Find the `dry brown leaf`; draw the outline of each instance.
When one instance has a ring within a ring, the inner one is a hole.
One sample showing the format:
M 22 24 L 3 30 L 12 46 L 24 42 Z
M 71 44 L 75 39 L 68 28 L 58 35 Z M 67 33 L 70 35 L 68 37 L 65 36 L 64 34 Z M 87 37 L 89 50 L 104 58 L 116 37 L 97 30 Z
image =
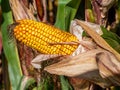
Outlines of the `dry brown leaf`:
M 48 60 L 49 59 L 58 58 L 58 59 L 63 56 L 59 55 L 55 55 L 47 54 L 40 54 L 34 58 L 31 63 L 32 64 L 34 68 L 41 68 L 41 62 L 44 61 Z
M 107 87 L 107 86 L 111 85 L 111 82 L 106 84 L 106 81 L 103 79 L 102 78 L 99 73 L 99 71 L 96 61 L 96 54 L 98 54 L 106 51 L 102 50 L 103 49 L 94 49 L 92 50 L 91 50 L 87 52 L 82 53 L 73 57 L 74 56 L 69 56 L 68 58 L 61 61 L 57 63 L 46 67 L 45 70 L 51 73 L 52 74 L 63 75 L 71 77 L 77 77 L 91 81 L 103 87 Z
M 106 50 L 107 50 L 115 55 L 120 62 L 120 54 L 113 49 L 102 37 L 88 26 L 82 21 L 78 20 L 75 20 L 79 23 L 77 24 L 80 25 L 91 37 L 98 45 Z
M 101 52 L 103 53 L 99 53 L 97 56 L 97 62 L 99 70 L 99 72 L 103 79 L 105 79 L 106 82 L 110 83 L 110 81 L 112 85 L 120 85 L 120 79 L 119 81 L 120 77 L 120 63 L 112 53 L 108 52 Z
M 119 71 L 120 73 L 120 62 L 118 61 L 117 60 L 113 54 L 107 51 L 100 49 L 93 49 L 95 50 L 91 50 L 87 52 L 85 52 L 75 56 L 69 56 L 68 58 L 61 61 L 57 63 L 46 67 L 45 70 L 51 73 L 52 74 L 63 75 L 71 77 L 76 77 L 78 78 L 87 80 L 95 83 L 101 86 L 102 87 L 108 87 L 114 85 L 120 85 L 120 81 L 119 80 L 120 76 Z
M 90 90 L 92 89 L 89 89 L 91 84 L 91 83 L 85 80 L 86 79 L 74 78 L 69 78 L 70 85 L 71 84 L 74 88 L 74 90 Z
M 119 59 L 120 61 L 120 55 L 108 44 L 107 43 L 102 37 L 91 28 L 87 25 L 83 21 L 75 20 L 88 34 L 96 43 L 98 45 L 96 49 L 95 48 L 91 49 L 90 49 L 75 56 L 69 56 L 61 61 L 52 65 L 45 67 L 45 70 L 49 72 L 50 73 L 59 75 L 63 75 L 71 77 L 74 77 L 87 80 L 95 83 L 99 85 L 104 88 L 109 87 L 113 85 L 120 85 L 120 80 L 119 82 L 120 74 L 120 64 Z
M 74 56 L 70 56 L 66 58 L 68 59 L 65 59 L 57 63 L 46 67 L 45 70 L 51 73 L 59 75 L 74 76 L 72 77 L 79 75 L 79 73 L 85 73 L 87 71 L 96 70 L 97 68 L 96 62 L 95 59 L 95 55 L 99 52 L 101 52 L 101 50 L 95 49 L 93 50 L 91 50 L 87 52 L 82 53 L 73 57 Z M 90 67 L 88 68 L 83 68 L 85 67 Z
M 16 0 L 10 0 L 10 5 L 14 16 L 15 20 L 26 19 L 31 19 L 36 20 L 34 16 L 33 17 L 34 14 L 24 5 L 22 1 Z

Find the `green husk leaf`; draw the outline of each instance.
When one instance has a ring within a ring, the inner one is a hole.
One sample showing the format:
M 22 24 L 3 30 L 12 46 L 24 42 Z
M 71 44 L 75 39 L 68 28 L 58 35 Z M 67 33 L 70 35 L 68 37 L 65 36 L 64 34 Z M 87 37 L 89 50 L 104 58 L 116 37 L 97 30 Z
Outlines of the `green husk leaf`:
M 3 48 L 5 55 L 5 56 L 8 62 L 8 69 L 10 81 L 12 90 L 17 90 L 17 88 L 19 84 L 20 80 L 22 76 L 22 73 L 19 60 L 17 49 L 16 45 L 13 39 L 11 40 L 9 37 L 9 35 L 7 30 L 8 24 L 9 26 L 12 22 L 13 23 L 12 13 L 9 5 L 9 1 L 7 0 L 2 0 L 1 2 L 2 14 L 3 20 L 1 28 L 2 32 L 2 34 Z

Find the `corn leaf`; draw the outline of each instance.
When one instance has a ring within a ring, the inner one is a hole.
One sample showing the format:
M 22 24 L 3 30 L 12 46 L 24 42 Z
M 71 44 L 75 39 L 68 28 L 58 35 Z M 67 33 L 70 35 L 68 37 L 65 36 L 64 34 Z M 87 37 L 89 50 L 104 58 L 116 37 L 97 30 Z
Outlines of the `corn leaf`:
M 60 76 L 61 83 L 62 89 L 63 90 L 73 90 L 72 86 L 70 85 L 66 77 L 62 76 Z M 66 85 L 67 85 L 67 86 L 66 87 Z
M 103 33 L 102 37 L 109 37 L 113 39 L 119 43 L 120 43 L 120 37 L 116 34 L 112 32 L 107 30 L 106 28 L 102 27 L 101 28 L 101 29 Z
M 9 1 L 7 0 L 2 0 L 1 2 L 2 12 L 3 20 L 1 28 L 2 30 L 2 34 L 3 48 L 5 55 L 6 58 L 8 62 L 8 68 L 10 81 L 12 90 L 17 90 L 17 88 L 19 84 L 19 82 L 22 76 L 22 73 L 19 60 L 18 55 L 17 48 L 14 42 L 14 40 L 10 40 L 9 35 L 7 29 L 8 25 L 12 23 L 13 23 L 12 14 L 11 9 L 10 11 Z
M 92 8 L 91 1 L 89 0 L 85 0 L 85 20 L 90 22 L 95 23 L 95 19 Z
M 68 31 L 70 24 L 71 20 L 73 20 L 76 14 L 81 1 L 82 0 L 77 1 L 79 0 L 59 0 L 58 3 L 57 18 L 56 19 L 55 26 L 63 30 L 64 30 Z
M 32 90 L 36 85 L 37 87 L 35 79 L 31 77 L 25 76 L 24 75 L 21 79 L 19 86 L 17 87 L 18 89 L 16 90 Z
M 102 36 L 107 43 L 118 52 L 120 53 L 120 37 L 118 36 L 116 36 L 118 35 L 114 33 L 105 29 L 106 28 L 102 27 L 101 28 L 103 32 L 103 35 Z
M 44 80 L 41 84 L 40 82 L 40 86 L 39 84 L 36 90 L 54 90 L 53 82 L 51 78 L 49 77 L 44 78 Z
M 88 26 L 82 21 L 78 20 L 75 20 L 78 22 L 78 26 L 79 25 L 89 34 L 98 45 L 104 49 L 109 51 L 110 52 L 111 52 L 115 55 L 118 60 L 120 60 L 120 56 L 119 53 L 114 50 L 102 37 Z

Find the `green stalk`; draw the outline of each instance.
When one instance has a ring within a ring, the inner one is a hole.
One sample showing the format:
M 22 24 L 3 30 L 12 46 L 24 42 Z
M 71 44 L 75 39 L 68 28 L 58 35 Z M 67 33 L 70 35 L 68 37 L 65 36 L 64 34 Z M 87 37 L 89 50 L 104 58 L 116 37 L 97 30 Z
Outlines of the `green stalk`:
M 12 22 L 13 23 L 12 13 L 9 5 L 9 0 L 3 0 L 1 1 L 2 15 L 3 19 L 1 28 L 2 32 L 2 36 L 3 46 L 4 53 L 8 63 L 8 69 L 10 81 L 12 90 L 17 90 L 17 88 L 21 79 L 22 75 L 22 73 L 19 60 L 17 48 L 14 40 L 12 38 L 12 41 L 9 37 L 8 30 L 7 31 L 8 24 L 9 26 Z

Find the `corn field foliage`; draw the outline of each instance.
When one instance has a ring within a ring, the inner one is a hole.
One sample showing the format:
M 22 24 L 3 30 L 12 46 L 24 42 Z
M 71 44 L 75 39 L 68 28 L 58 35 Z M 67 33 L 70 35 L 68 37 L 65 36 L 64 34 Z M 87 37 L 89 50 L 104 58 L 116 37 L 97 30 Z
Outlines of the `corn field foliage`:
M 120 90 L 120 28 L 120 0 L 0 0 L 0 62 L 0 90 Z

